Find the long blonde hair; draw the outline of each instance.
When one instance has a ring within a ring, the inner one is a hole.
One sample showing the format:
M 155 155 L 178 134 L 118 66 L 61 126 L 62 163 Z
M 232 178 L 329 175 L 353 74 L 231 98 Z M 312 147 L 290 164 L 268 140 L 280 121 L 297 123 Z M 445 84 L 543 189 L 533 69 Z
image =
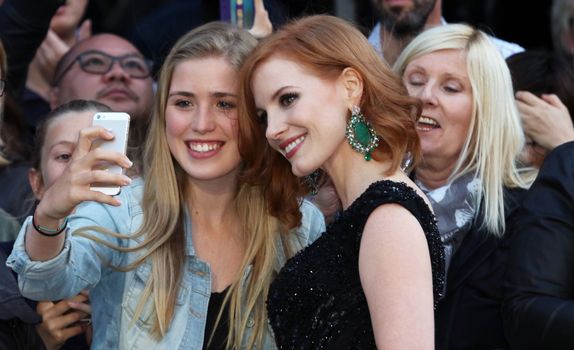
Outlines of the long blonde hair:
M 461 50 L 466 53 L 468 75 L 472 90 L 473 102 L 471 121 L 467 136 L 455 167 L 449 179 L 451 181 L 472 171 L 480 181 L 482 188 L 476 199 L 478 208 L 482 203 L 484 212 L 482 224 L 492 233 L 498 236 L 503 236 L 505 228 L 504 187 L 515 188 L 528 188 L 536 175 L 532 168 L 519 168 L 518 156 L 524 145 L 524 136 L 520 116 L 515 103 L 510 72 L 503 58 L 489 38 L 484 32 L 464 24 L 453 24 L 436 27 L 425 31 L 415 38 L 403 51 L 395 63 L 394 70 L 401 76 L 410 62 L 419 57 L 436 51 L 450 49 Z
M 187 188 L 186 173 L 173 158 L 167 143 L 165 125 L 165 114 L 170 84 L 175 67 L 185 61 L 210 57 L 224 57 L 235 70 L 239 70 L 244 60 L 257 43 L 256 39 L 243 30 L 221 22 L 213 22 L 197 28 L 180 38 L 166 58 L 160 72 L 153 113 L 143 160 L 144 192 L 142 201 L 143 221 L 141 228 L 128 238 L 144 237 L 143 242 L 134 248 L 115 248 L 125 252 L 142 251 L 135 261 L 123 269 L 132 269 L 151 258 L 152 273 L 140 298 L 133 319 L 139 318 L 149 299 L 154 304 L 152 335 L 159 339 L 165 336 L 174 315 L 176 298 L 181 281 L 185 258 L 185 241 L 184 222 Z M 277 259 L 279 246 L 283 247 L 287 240 L 284 235 L 278 236 L 279 233 L 287 233 L 288 229 L 268 213 L 267 205 L 260 187 L 239 180 L 234 206 L 242 225 L 243 238 L 248 245 L 241 263 L 240 274 L 251 268 L 249 279 L 243 281 L 240 275 L 231 285 L 224 300 L 229 306 L 229 329 L 227 343 L 228 349 L 238 346 L 244 341 L 251 314 L 254 321 L 253 332 L 247 343 L 249 348 L 262 347 L 264 334 L 267 327 L 266 307 L 265 303 L 270 283 L 279 267 Z M 118 238 L 127 236 L 110 233 Z

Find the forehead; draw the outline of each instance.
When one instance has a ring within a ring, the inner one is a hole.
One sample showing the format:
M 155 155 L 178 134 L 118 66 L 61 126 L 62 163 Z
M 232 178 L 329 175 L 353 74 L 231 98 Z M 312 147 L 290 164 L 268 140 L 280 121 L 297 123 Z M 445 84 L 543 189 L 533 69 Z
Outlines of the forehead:
M 108 34 L 100 34 L 92 37 L 78 44 L 74 51 L 73 57 L 75 57 L 83 52 L 91 50 L 98 50 L 114 56 L 119 56 L 136 53 L 141 55 L 138 49 L 126 40 L 117 36 Z
M 268 83 L 273 83 L 274 79 L 269 80 L 269 76 L 277 78 L 286 78 L 295 79 L 301 75 L 310 76 L 314 76 L 314 74 L 302 64 L 293 59 L 292 59 L 278 55 L 273 55 L 259 63 L 255 68 L 253 72 L 252 79 L 253 84 L 265 82 Z
M 467 56 L 465 50 L 453 49 L 446 49 L 424 54 L 414 59 L 407 65 L 406 70 L 409 70 L 417 68 L 421 68 L 429 72 L 444 73 L 456 73 L 456 74 L 464 77 L 468 76 L 466 60 Z
M 78 112 L 74 111 L 66 112 L 56 117 L 50 121 L 47 127 L 45 137 L 45 141 L 42 147 L 43 152 L 48 151 L 52 146 L 63 142 L 76 143 L 81 130 L 92 125 L 92 118 L 95 111 L 93 110 L 86 111 Z
M 185 90 L 192 87 L 216 91 L 221 91 L 231 89 L 235 90 L 238 78 L 238 74 L 229 62 L 224 57 L 218 56 L 209 56 L 211 57 L 189 59 L 178 63 L 174 68 L 172 79 L 170 85 L 170 90 Z

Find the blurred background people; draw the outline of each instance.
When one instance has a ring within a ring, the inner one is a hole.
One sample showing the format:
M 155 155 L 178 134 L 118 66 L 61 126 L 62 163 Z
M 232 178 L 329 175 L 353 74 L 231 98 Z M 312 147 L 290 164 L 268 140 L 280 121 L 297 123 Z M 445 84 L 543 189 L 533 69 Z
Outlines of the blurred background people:
M 553 0 L 551 10 L 551 20 L 552 42 L 554 50 L 559 54 L 567 56 L 571 59 L 574 59 L 574 0 Z
M 65 4 L 61 5 L 51 19 L 48 32 L 44 40 L 38 49 L 28 69 L 26 88 L 19 101 L 23 114 L 27 129 L 33 134 L 36 126 L 40 119 L 46 116 L 50 110 L 50 94 L 56 66 L 63 55 L 77 42 L 91 35 L 91 22 L 88 18 L 81 23 L 89 0 L 68 0 Z
M 505 299 L 503 311 L 505 331 L 511 350 L 539 349 L 551 350 L 574 348 L 574 335 L 571 330 L 574 320 L 574 223 L 574 143 L 570 142 L 559 146 L 549 153 L 544 162 L 537 178 L 523 200 L 516 219 L 516 227 L 510 250 L 505 286 Z
M 412 0 L 401 2 L 397 2 L 390 0 L 371 0 L 380 22 L 374 27 L 369 36 L 369 41 L 387 62 L 392 65 L 405 46 L 417 35 L 424 30 L 437 26 L 446 24 L 445 20 L 442 16 L 442 0 Z M 506 57 L 523 50 L 519 45 L 491 37 L 491 38 L 503 55 Z
M 503 297 L 501 285 L 506 264 L 509 235 L 516 209 L 521 197 L 532 181 L 533 173 L 525 173 L 519 168 L 518 157 L 525 141 L 519 114 L 515 104 L 510 74 L 502 56 L 489 37 L 483 32 L 468 26 L 455 24 L 435 27 L 421 33 L 403 50 L 393 69 L 401 75 L 410 94 L 419 98 L 424 111 L 417 122 L 423 157 L 413 174 L 415 181 L 429 197 L 436 215 L 447 259 L 447 275 L 445 296 L 438 304 L 435 315 L 436 349 L 495 349 L 508 347 L 504 336 L 500 309 Z
M 574 130 L 572 117 L 574 110 L 574 60 L 556 52 L 547 50 L 527 50 L 510 57 L 506 60 L 512 76 L 517 106 L 521 115 L 523 128 L 526 136 L 526 144 L 521 159 L 525 164 L 539 168 L 548 152 L 559 145 L 574 140 Z

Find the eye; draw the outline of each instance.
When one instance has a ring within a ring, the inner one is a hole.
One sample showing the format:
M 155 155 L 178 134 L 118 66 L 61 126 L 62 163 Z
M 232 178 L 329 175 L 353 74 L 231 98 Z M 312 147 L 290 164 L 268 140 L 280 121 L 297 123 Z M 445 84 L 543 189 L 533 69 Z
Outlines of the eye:
M 84 58 L 82 61 L 82 65 L 85 67 L 99 67 L 107 65 L 105 59 L 99 56 L 89 56 Z
M 223 100 L 221 100 L 216 103 L 217 108 L 224 110 L 227 110 L 236 108 L 236 106 L 234 103 Z
M 450 93 L 454 93 L 459 92 L 459 89 L 455 87 L 449 86 L 445 86 L 444 90 Z
M 280 96 L 279 98 L 279 102 L 282 107 L 286 108 L 292 105 L 294 101 L 298 98 L 298 95 L 293 93 L 287 93 L 285 94 Z
M 408 75 L 408 77 L 406 81 L 408 85 L 415 86 L 422 86 L 426 83 L 425 79 L 423 75 L 419 73 L 414 73 L 416 74 L 412 74 Z
M 456 82 L 447 82 L 444 86 L 444 90 L 449 93 L 457 93 L 461 91 L 462 91 L 462 87 Z
M 71 153 L 64 153 L 56 155 L 55 159 L 58 161 L 68 162 L 71 158 Z
M 186 109 L 192 107 L 193 105 L 192 101 L 183 99 L 179 100 L 175 100 L 173 104 L 177 107 L 182 109 Z
M 147 73 L 147 68 L 145 63 L 142 59 L 134 57 L 128 57 L 123 60 L 122 65 L 126 70 L 130 70 L 131 71 L 141 73 L 139 74 Z

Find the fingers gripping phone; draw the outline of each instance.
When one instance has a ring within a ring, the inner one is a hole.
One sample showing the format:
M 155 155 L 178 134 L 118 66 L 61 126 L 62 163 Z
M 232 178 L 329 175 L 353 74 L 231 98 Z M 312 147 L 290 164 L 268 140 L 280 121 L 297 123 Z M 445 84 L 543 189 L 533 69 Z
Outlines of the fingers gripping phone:
M 92 126 L 101 126 L 113 133 L 114 137 L 112 140 L 97 139 L 92 144 L 92 149 L 99 148 L 108 151 L 126 154 L 127 144 L 129 129 L 130 117 L 127 113 L 119 112 L 99 112 L 93 115 Z M 105 194 L 114 196 L 119 194 L 121 190 L 120 186 L 114 184 L 98 183 L 94 183 L 90 185 L 90 190 L 99 191 Z M 119 174 L 123 174 L 123 168 L 115 163 L 105 162 L 98 162 L 94 168 L 95 169 L 103 170 Z

